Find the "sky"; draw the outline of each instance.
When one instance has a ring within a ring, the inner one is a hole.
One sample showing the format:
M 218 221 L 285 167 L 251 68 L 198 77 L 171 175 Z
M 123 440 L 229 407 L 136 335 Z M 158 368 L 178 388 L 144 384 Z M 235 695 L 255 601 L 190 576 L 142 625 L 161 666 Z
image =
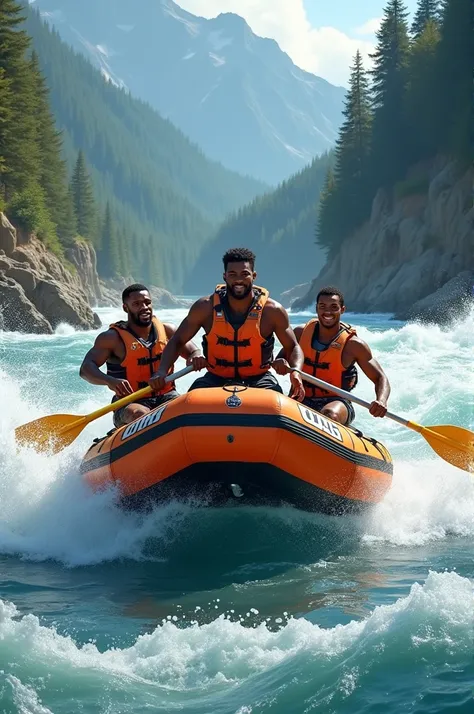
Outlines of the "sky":
M 373 51 L 376 42 L 375 33 L 379 25 L 386 0 L 293 0 L 176 0 L 178 5 L 194 14 L 209 18 L 217 16 L 220 12 L 233 12 L 242 16 L 257 35 L 273 38 L 298 66 L 319 76 L 334 84 L 346 87 L 353 58 L 357 49 L 361 50 L 367 69 L 370 65 L 369 53 Z M 404 0 L 411 14 L 416 8 L 417 0 Z

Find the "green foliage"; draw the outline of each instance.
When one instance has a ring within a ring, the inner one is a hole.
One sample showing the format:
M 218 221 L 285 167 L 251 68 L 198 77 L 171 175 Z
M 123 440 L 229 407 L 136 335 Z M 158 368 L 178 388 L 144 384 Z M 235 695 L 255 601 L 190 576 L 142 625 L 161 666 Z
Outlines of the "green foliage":
M 100 274 L 107 278 L 112 278 L 124 274 L 123 256 L 120 250 L 116 228 L 112 218 L 110 204 L 107 202 L 101 232 L 101 247 L 98 253 L 98 269 Z
M 329 171 L 322 194 L 318 218 L 317 239 L 319 245 L 329 250 L 329 256 L 336 251 L 346 236 L 369 215 L 371 195 L 368 186 L 369 177 L 372 129 L 372 117 L 368 79 L 363 67 L 361 55 L 357 51 L 351 72 L 348 92 L 346 96 L 344 114 L 345 119 L 341 127 L 335 150 L 335 172 Z
M 474 27 L 474 10 L 472 0 L 446 0 L 442 10 L 441 38 L 438 47 L 436 59 L 437 89 L 438 103 L 434 119 L 437 130 L 437 140 L 441 150 L 452 153 L 461 159 L 474 160 L 474 118 L 473 95 L 473 77 L 474 53 L 473 49 Z
M 48 92 L 38 64 L 38 59 L 35 53 L 28 57 L 29 38 L 21 26 L 24 22 L 23 7 L 12 0 L 2 0 L 0 6 L 0 209 L 7 211 L 12 221 L 27 232 L 35 232 L 42 241 L 58 255 L 63 256 L 63 248 L 57 231 L 58 225 L 64 223 L 64 215 L 66 188 L 66 168 L 61 156 L 62 146 L 49 105 Z
M 90 177 L 87 170 L 84 154 L 81 149 L 78 154 L 71 181 L 70 188 L 70 194 L 72 198 L 77 232 L 83 237 L 97 244 L 98 235 L 97 216 L 94 195 Z
M 408 37 L 406 8 L 401 0 L 388 0 L 377 39 L 371 89 L 357 78 L 363 74 L 360 58 L 356 56 L 346 101 L 345 119 L 337 141 L 335 173 L 328 173 L 322 195 L 316 231 L 318 244 L 334 256 L 344 240 L 368 217 L 371 203 L 378 188 L 392 189 L 395 199 L 427 192 L 428 176 L 406 179 L 407 171 L 411 165 L 431 159 L 440 152 L 456 157 L 462 167 L 474 159 L 473 51 L 474 26 L 474 0 L 444 0 L 441 7 L 439 0 L 419 0 L 412 28 L 412 39 Z M 369 93 L 372 99 L 372 116 L 368 109 Z
M 373 79 L 372 87 L 374 114 L 372 142 L 372 170 L 374 179 L 373 187 L 392 185 L 394 180 L 408 168 L 407 135 L 404 108 L 404 99 L 408 77 L 409 42 L 406 7 L 401 0 L 389 0 L 384 12 L 380 28 L 377 34 L 377 45 L 373 56 L 374 66 L 371 72 Z
M 440 0 L 419 0 L 417 9 L 412 23 L 411 32 L 415 40 L 419 38 L 423 33 L 428 22 L 438 24 L 440 20 Z
M 438 78 L 436 70 L 436 53 L 440 37 L 438 26 L 436 22 L 430 19 L 424 24 L 424 28 L 412 44 L 410 52 L 409 67 L 409 78 L 405 98 L 405 108 L 408 128 L 409 150 L 410 164 L 433 156 L 437 147 L 437 131 L 434 119 L 439 101 L 438 92 Z

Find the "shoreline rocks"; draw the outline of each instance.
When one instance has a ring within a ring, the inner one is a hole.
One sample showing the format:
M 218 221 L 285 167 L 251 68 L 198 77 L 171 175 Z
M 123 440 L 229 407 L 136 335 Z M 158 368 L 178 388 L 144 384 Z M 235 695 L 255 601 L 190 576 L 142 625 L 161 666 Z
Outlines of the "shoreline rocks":
M 456 162 L 439 156 L 430 164 L 414 168 L 407 181 L 422 175 L 428 176 L 428 190 L 424 193 L 416 192 L 397 199 L 380 189 L 373 202 L 370 220 L 344 242 L 338 254 L 325 265 L 304 295 L 290 302 L 292 310 L 301 310 L 313 305 L 317 292 L 325 285 L 337 285 L 344 293 L 348 310 L 369 313 L 382 312 L 394 313 L 398 319 L 422 319 L 445 321 L 444 315 L 456 316 L 456 311 L 465 309 L 469 302 L 469 274 L 474 273 L 474 168 L 462 170 Z
M 88 292 L 81 276 L 82 272 L 79 257 L 77 261 L 78 268 L 68 269 L 35 235 L 26 235 L 13 227 L 4 214 L 0 214 L 0 327 L 5 330 L 51 334 L 60 323 L 65 322 L 78 329 L 87 330 L 102 326 L 100 319 L 91 309 L 88 299 Z

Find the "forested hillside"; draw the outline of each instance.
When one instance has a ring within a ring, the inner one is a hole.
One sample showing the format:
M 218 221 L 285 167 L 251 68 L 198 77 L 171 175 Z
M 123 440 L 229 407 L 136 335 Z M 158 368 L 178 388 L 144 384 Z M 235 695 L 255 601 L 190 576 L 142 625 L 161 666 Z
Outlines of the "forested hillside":
M 331 257 L 337 253 L 343 241 L 355 231 L 369 216 L 376 191 L 381 188 L 393 190 L 393 198 L 426 193 L 428 186 L 428 167 L 422 164 L 439 154 L 457 157 L 461 172 L 474 158 L 473 72 L 474 68 L 474 0 L 419 0 L 416 14 L 409 28 L 407 6 L 400 0 L 389 0 L 377 38 L 373 71 L 365 72 L 359 52 L 355 57 L 342 125 L 335 152 L 336 158 L 334 170 L 328 172 L 319 216 L 318 241 Z
M 35 230 L 46 245 L 60 255 L 75 234 L 77 226 L 68 189 L 68 179 L 66 166 L 62 158 L 62 146 L 49 105 L 47 87 L 39 68 L 37 55 L 29 53 L 29 37 L 22 28 L 21 7 L 13 0 L 3 0 L 0 6 L 0 210 L 7 210 L 10 218 L 27 231 Z
M 90 173 L 96 200 L 95 235 L 88 235 L 102 254 L 102 273 L 134 274 L 141 279 L 160 281 L 171 289 L 180 290 L 185 272 L 194 261 L 202 245 L 227 213 L 253 198 L 264 186 L 253 180 L 235 174 L 212 162 L 178 130 L 144 103 L 106 82 L 87 60 L 76 54 L 42 21 L 36 11 L 23 7 L 22 11 L 27 17 L 25 26 L 38 57 L 35 61 L 45 76 L 50 92 L 50 100 L 57 127 L 61 130 L 63 147 L 69 176 L 77 160 L 78 151 L 82 150 L 85 170 Z M 15 155 L 26 154 L 30 163 L 35 161 L 34 153 L 27 149 L 27 132 L 15 131 L 7 143 Z M 32 122 L 34 113 L 25 117 L 23 104 L 20 123 Z M 14 218 L 20 208 L 24 213 L 28 207 L 14 205 L 9 214 Z M 36 114 L 37 126 L 45 127 L 45 122 Z M 28 204 L 34 199 L 27 195 L 22 200 Z M 52 167 L 52 162 L 45 159 L 45 166 Z M 50 205 L 59 206 L 60 202 L 53 200 Z M 51 167 L 50 174 L 60 175 Z M 26 45 L 20 49 L 25 54 Z
M 328 173 L 319 216 L 317 237 L 320 245 L 328 250 L 328 260 L 305 294 L 291 305 L 297 310 L 312 305 L 320 287 L 325 284 L 335 284 L 341 287 L 351 308 L 358 311 L 396 313 L 400 318 L 447 322 L 464 313 L 472 302 L 472 286 L 474 282 L 474 4 L 473 0 L 419 0 L 412 24 L 408 25 L 406 5 L 400 0 L 390 0 L 387 4 L 377 38 L 373 70 L 365 73 L 359 54 L 355 57 L 343 124 L 335 152 L 336 158 L 334 170 Z
M 257 198 L 247 206 L 240 209 L 221 226 L 214 239 L 205 247 L 188 281 L 191 292 L 207 291 L 213 288 L 213 281 L 220 281 L 222 274 L 222 254 L 230 247 L 246 246 L 253 250 L 257 256 L 258 281 L 270 289 L 275 297 L 281 292 L 299 282 L 309 280 L 324 263 L 325 253 L 315 244 L 314 231 L 320 195 L 328 168 L 333 162 L 332 153 L 313 159 L 311 165 L 283 183 L 273 192 Z

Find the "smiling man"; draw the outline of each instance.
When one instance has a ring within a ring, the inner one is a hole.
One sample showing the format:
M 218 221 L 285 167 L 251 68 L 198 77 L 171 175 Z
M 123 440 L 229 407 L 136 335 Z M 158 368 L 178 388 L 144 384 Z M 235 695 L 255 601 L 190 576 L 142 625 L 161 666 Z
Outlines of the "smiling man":
M 193 338 L 202 327 L 205 333 L 203 340 L 203 355 L 193 357 L 191 361 L 197 371 L 207 368 L 208 373 L 195 381 L 190 389 L 224 386 L 228 383 L 244 385 L 283 392 L 277 380 L 269 371 L 273 364 L 273 350 L 276 335 L 282 345 L 282 352 L 291 366 L 302 369 L 303 355 L 289 321 L 287 312 L 280 304 L 270 298 L 267 290 L 254 284 L 256 276 L 255 268 L 255 254 L 244 247 L 228 250 L 223 257 L 224 269 L 224 283 L 216 286 L 214 293 L 196 301 L 164 350 L 158 371 L 150 383 L 156 389 L 162 389 L 165 376 L 185 343 Z M 300 401 L 304 398 L 304 388 L 299 374 L 291 373 L 292 388 L 290 396 Z
M 176 329 L 174 325 L 161 322 L 153 313 L 152 299 L 147 288 L 141 284 L 134 284 L 126 287 L 122 294 L 123 309 L 127 315 L 127 320 L 111 324 L 109 330 L 98 335 L 93 346 L 85 356 L 80 369 L 80 377 L 93 384 L 104 385 L 116 393 L 111 402 L 126 396 L 147 386 L 162 356 L 163 350 Z M 148 397 L 137 401 L 119 409 L 114 412 L 114 423 L 116 427 L 122 426 L 146 414 L 151 410 L 179 396 L 173 382 L 168 382 Z M 189 364 L 194 355 L 201 353 L 192 342 L 185 343 L 179 353 Z M 100 368 L 105 362 L 107 366 L 107 373 L 102 372 Z M 172 365 L 166 374 L 173 373 Z
M 330 286 L 321 289 L 317 296 L 316 303 L 317 318 L 310 320 L 306 325 L 295 327 L 294 331 L 304 355 L 303 371 L 339 388 L 350 391 L 356 386 L 358 378 L 357 364 L 375 385 L 376 398 L 371 404 L 369 412 L 375 417 L 385 417 L 390 389 L 389 381 L 377 360 L 373 356 L 369 346 L 358 336 L 355 328 L 341 321 L 341 317 L 345 310 L 344 297 L 341 291 L 334 287 Z M 305 383 L 305 398 L 303 403 L 319 412 L 344 425 L 350 424 L 355 416 L 354 409 L 350 401 L 332 394 L 328 391 Z M 282 375 L 288 373 L 288 366 L 281 351 L 273 365 L 276 372 Z

